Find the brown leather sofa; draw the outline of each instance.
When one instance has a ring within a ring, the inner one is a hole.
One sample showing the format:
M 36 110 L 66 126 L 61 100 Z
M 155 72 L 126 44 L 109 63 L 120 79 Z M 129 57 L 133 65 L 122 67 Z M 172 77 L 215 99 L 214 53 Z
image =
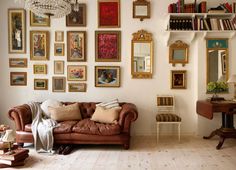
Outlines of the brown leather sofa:
M 137 119 L 138 115 L 137 109 L 135 105 L 130 103 L 119 103 L 122 108 L 119 114 L 118 124 L 107 124 L 95 122 L 90 119 L 96 108 L 96 103 L 90 102 L 84 103 L 79 103 L 81 114 L 83 119 L 79 121 L 68 121 L 60 122 L 58 127 L 54 128 L 53 132 L 54 136 L 54 143 L 57 144 L 121 144 L 125 149 L 129 149 L 130 137 L 130 131 L 131 123 Z M 33 143 L 33 136 L 31 130 L 32 114 L 30 108 L 27 104 L 22 105 L 14 107 L 10 109 L 8 114 L 10 118 L 15 122 L 16 130 L 16 142 L 22 146 L 26 143 Z M 66 105 L 73 103 L 64 103 Z

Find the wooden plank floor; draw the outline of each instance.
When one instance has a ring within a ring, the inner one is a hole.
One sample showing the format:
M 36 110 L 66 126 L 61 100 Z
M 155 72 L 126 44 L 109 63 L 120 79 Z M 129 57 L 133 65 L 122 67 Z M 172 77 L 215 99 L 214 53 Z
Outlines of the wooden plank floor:
M 119 146 L 96 146 L 92 145 L 78 146 L 71 154 L 66 156 L 62 155 L 55 155 L 49 156 L 36 153 L 32 147 L 28 147 L 30 150 L 30 157 L 27 159 L 24 167 L 19 167 L 19 169 L 46 170 L 73 170 L 77 169 L 86 170 L 126 170 L 130 169 L 141 170 L 216 170 L 236 170 L 236 139 L 227 139 L 221 150 L 216 150 L 215 147 L 218 143 L 218 139 L 217 137 L 210 140 L 204 140 L 199 137 L 182 137 L 180 142 L 178 142 L 176 137 L 173 138 L 169 137 L 162 137 L 157 145 L 156 142 L 155 137 L 133 137 L 131 143 L 131 147 L 128 151 Z

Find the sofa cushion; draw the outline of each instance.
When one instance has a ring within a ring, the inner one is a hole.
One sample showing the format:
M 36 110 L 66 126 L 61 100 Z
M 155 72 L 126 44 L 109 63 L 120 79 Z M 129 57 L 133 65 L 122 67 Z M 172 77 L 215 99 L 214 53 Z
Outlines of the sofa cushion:
M 95 105 L 97 106 L 101 106 L 106 108 L 107 109 L 114 108 L 115 107 L 119 107 L 119 103 L 118 99 L 113 99 L 113 100 L 105 102 L 103 102 Z
M 78 103 L 76 103 L 69 105 L 55 108 L 51 107 L 48 108 L 48 109 L 51 114 L 51 117 L 53 120 L 60 121 L 77 120 L 81 120 L 82 119 L 81 117 L 79 105 Z
M 62 103 L 56 100 L 50 99 L 49 99 L 45 101 L 41 104 L 41 108 L 45 116 L 46 115 L 48 117 L 50 117 L 51 116 L 49 110 L 48 112 L 48 107 L 57 107 L 62 106 Z
M 121 130 L 120 126 L 117 124 L 108 124 L 98 123 L 93 121 L 88 118 L 80 121 L 76 124 L 74 126 L 72 129 L 73 132 L 84 134 L 97 135 L 115 135 L 120 134 Z
M 55 134 L 70 133 L 72 132 L 72 127 L 79 121 L 64 121 L 59 123 L 58 122 L 57 127 L 55 127 L 53 131 Z

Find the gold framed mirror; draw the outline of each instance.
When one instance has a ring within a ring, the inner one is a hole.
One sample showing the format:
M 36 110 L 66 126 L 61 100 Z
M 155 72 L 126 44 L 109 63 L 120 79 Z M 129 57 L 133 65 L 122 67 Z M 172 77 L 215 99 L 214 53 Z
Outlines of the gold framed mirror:
M 148 79 L 152 78 L 153 66 L 153 45 L 152 34 L 144 30 L 139 30 L 138 32 L 134 33 L 133 34 L 132 44 L 131 55 L 131 70 L 132 78 L 144 79 Z
M 229 65 L 228 60 L 229 62 L 228 49 L 228 39 L 218 38 L 208 38 L 206 39 L 206 43 L 207 49 L 206 47 L 207 65 L 207 78 L 206 82 L 207 84 L 211 82 L 227 82 L 229 75 Z M 228 91 L 224 91 L 222 92 L 226 92 Z
M 151 18 L 150 17 L 150 2 L 147 0 L 137 0 L 133 1 L 133 18 L 139 18 L 141 22 L 142 21 L 145 19 Z
M 179 63 L 183 65 L 184 66 L 188 63 L 189 49 L 189 45 L 185 43 L 180 40 L 177 40 L 176 42 L 170 45 L 169 50 L 169 63 L 171 63 L 173 67 L 174 66 Z

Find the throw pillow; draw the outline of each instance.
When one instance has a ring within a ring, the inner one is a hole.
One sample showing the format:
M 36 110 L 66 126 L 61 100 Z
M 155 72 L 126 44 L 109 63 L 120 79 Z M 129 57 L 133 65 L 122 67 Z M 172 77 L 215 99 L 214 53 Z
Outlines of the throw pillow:
M 46 117 L 51 117 L 49 112 L 48 109 L 49 105 L 51 107 L 57 107 L 62 106 L 62 103 L 56 100 L 50 99 L 49 99 L 45 101 L 41 104 L 41 108 L 42 110 L 44 115 L 48 116 Z
M 121 107 L 115 107 L 110 109 L 106 109 L 105 107 L 98 106 L 95 111 L 91 118 L 91 120 L 102 123 L 116 123 L 118 118 L 119 118 L 119 113 L 121 109 Z
M 106 108 L 107 109 L 115 107 L 119 107 L 119 103 L 118 99 L 113 99 L 113 100 L 105 102 L 100 103 L 95 106 L 101 106 Z
M 80 104 L 76 103 L 74 104 L 73 104 L 65 106 L 55 108 L 51 107 L 48 108 L 48 109 L 51 114 L 51 118 L 56 121 L 63 121 L 76 120 L 80 120 L 82 119 L 80 111 L 79 105 Z

